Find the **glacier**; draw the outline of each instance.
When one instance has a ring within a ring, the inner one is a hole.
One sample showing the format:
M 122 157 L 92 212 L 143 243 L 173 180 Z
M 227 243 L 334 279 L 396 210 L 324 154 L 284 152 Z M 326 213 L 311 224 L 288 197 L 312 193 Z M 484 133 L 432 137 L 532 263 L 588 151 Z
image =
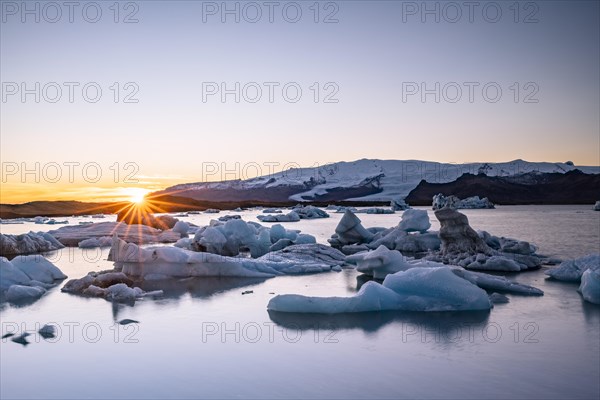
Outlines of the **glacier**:
M 252 191 L 281 189 L 280 200 L 304 201 L 326 199 L 328 195 L 338 192 L 342 189 L 348 190 L 349 197 L 343 197 L 349 201 L 383 201 L 388 202 L 394 199 L 403 199 L 423 180 L 433 183 L 447 183 L 455 180 L 465 173 L 477 174 L 483 173 L 489 176 L 510 176 L 530 172 L 553 173 L 564 173 L 578 169 L 585 173 L 596 174 L 600 173 L 600 166 L 576 166 L 570 163 L 532 162 L 521 160 L 497 163 L 468 163 L 464 164 L 444 163 L 416 160 L 386 160 L 362 159 L 350 162 L 339 162 L 311 168 L 293 168 L 275 173 L 246 180 L 234 180 L 215 182 L 203 182 L 180 184 L 155 193 L 159 195 L 174 195 L 202 199 L 202 191 L 210 191 L 214 195 L 215 191 L 248 190 Z M 275 193 L 270 191 L 270 199 L 274 198 Z M 288 190 L 297 192 L 289 195 Z

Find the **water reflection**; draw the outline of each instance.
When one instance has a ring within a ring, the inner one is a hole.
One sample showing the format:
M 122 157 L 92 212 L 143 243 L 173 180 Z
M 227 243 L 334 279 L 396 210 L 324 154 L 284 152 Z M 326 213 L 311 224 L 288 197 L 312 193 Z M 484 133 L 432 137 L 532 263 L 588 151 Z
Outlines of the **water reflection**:
M 134 285 L 139 287 L 145 291 L 163 290 L 163 298 L 174 299 L 178 299 L 184 295 L 189 293 L 192 298 L 207 298 L 221 293 L 240 288 L 258 285 L 266 281 L 266 278 L 223 277 L 196 277 L 187 279 L 173 280 L 147 281 L 136 282 Z
M 436 312 L 416 312 L 394 311 L 335 314 L 311 314 L 268 311 L 269 316 L 272 321 L 283 328 L 303 331 L 320 329 L 335 330 L 342 330 L 359 329 L 367 333 L 372 333 L 391 323 L 400 323 L 417 327 L 421 330 L 430 330 L 438 332 L 442 337 L 449 338 L 455 337 L 453 333 L 466 327 L 471 329 L 484 328 L 488 322 L 490 311 Z

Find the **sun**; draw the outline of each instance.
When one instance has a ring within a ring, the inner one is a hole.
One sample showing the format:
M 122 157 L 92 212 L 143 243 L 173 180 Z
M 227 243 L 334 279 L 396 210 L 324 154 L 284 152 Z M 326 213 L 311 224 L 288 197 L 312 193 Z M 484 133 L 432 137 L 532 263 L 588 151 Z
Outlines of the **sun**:
M 129 201 L 136 204 L 140 204 L 144 203 L 145 199 L 145 197 L 150 191 L 146 189 L 138 188 L 128 188 L 126 189 L 125 190 L 125 194 L 128 198 Z

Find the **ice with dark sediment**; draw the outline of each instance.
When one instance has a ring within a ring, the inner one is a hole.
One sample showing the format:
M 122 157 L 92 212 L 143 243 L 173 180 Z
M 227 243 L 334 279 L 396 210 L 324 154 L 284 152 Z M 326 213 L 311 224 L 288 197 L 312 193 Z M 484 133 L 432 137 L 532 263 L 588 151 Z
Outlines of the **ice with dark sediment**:
M 140 244 L 155 243 L 173 243 L 180 239 L 181 235 L 171 230 L 161 230 L 145 225 L 129 225 L 123 222 L 102 222 L 90 224 L 67 226 L 48 232 L 61 243 L 66 246 L 78 246 L 78 243 L 86 239 L 117 235 L 127 241 Z
M 15 255 L 39 253 L 61 249 L 65 246 L 59 242 L 56 238 L 49 233 L 43 232 L 28 232 L 30 233 L 16 235 L 4 234 L 0 234 L 0 255 Z

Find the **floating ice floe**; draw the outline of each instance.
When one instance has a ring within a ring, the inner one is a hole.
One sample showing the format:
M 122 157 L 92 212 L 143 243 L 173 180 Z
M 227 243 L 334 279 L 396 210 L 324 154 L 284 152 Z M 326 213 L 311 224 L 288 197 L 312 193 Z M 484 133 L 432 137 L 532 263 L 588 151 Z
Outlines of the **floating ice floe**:
M 356 213 L 359 211 L 354 207 L 342 206 L 332 205 L 328 205 L 326 208 L 326 210 L 330 211 L 334 211 L 336 213 L 340 213 L 342 214 L 349 210 L 354 213 Z
M 294 211 L 292 211 L 287 214 L 267 215 L 257 215 L 257 219 L 262 222 L 297 222 L 301 219 L 299 215 Z
M 557 280 L 571 282 L 580 282 L 585 271 L 589 269 L 596 271 L 600 271 L 600 254 L 596 253 L 597 254 L 592 254 L 579 258 L 562 262 L 558 267 L 545 271 L 545 274 Z
M 247 222 L 240 219 L 233 219 L 224 223 L 219 221 L 211 221 L 210 225 L 198 229 L 193 239 L 181 239 L 174 246 L 198 252 L 206 252 L 226 256 L 236 256 L 242 252 L 250 252 L 251 257 L 257 258 L 271 251 L 279 250 L 294 244 L 305 244 L 316 243 L 315 236 L 303 234 L 296 230 L 288 230 L 278 223 L 269 228 L 254 222 Z
M 162 291 L 145 292 L 141 288 L 133 286 L 133 280 L 123 273 L 114 271 L 105 271 L 101 272 L 91 272 L 82 278 L 69 280 L 60 291 L 91 297 L 100 297 L 109 301 L 133 303 L 137 300 L 147 296 L 154 297 L 163 295 Z
M 428 215 L 427 211 L 423 210 L 409 209 L 404 211 L 402 215 L 400 224 L 399 224 L 398 228 L 407 232 L 419 232 L 423 233 L 427 231 L 431 226 Z
M 123 222 L 103 222 L 86 225 L 67 226 L 48 232 L 53 236 L 61 243 L 66 246 L 78 246 L 78 243 L 86 239 L 108 236 L 115 234 L 129 242 L 138 243 L 168 243 L 175 242 L 181 238 L 180 234 L 171 230 L 162 231 L 145 225 L 129 225 Z
M 592 303 L 596 304 L 600 304 L 600 269 L 596 269 L 588 268 L 583 274 L 581 278 L 581 282 L 579 290 L 585 300 Z
M 357 271 L 365 274 L 371 276 L 376 279 L 383 279 L 388 275 L 411 268 L 411 266 L 403 255 L 398 251 L 389 249 L 381 244 L 377 249 L 372 251 L 359 253 L 354 255 L 349 256 L 345 259 L 349 263 L 357 265 Z
M 205 213 L 213 214 L 220 213 L 220 210 L 216 209 L 209 209 L 211 208 L 204 210 L 204 214 Z
M 439 235 L 442 243 L 440 252 L 430 254 L 426 257 L 433 261 L 439 261 L 447 264 L 458 265 L 468 269 L 517 272 L 540 267 L 543 262 L 543 257 L 536 254 L 536 247 L 526 242 L 508 238 L 501 238 L 493 236 L 486 232 L 478 233 L 471 228 L 465 215 L 451 208 L 444 208 L 434 212 L 441 225 Z
M 441 242 L 436 232 L 431 232 L 408 234 L 407 230 L 423 229 L 430 224 L 426 211 L 409 209 L 404 212 L 403 217 L 405 222 L 394 228 L 371 228 L 367 229 L 363 227 L 359 218 L 352 211 L 347 210 L 336 228 L 335 233 L 328 241 L 334 247 L 339 249 L 346 254 L 352 254 L 363 251 L 377 248 L 382 245 L 392 250 L 398 250 L 402 252 L 416 253 L 439 249 Z
M 271 208 L 267 208 L 262 210 L 262 214 L 281 214 L 282 212 L 282 210 L 281 209 Z
M 10 219 L 4 219 L 0 218 L 0 224 L 4 225 L 13 224 L 11 225 L 20 224 L 24 224 L 25 222 L 29 222 L 24 219 L 20 218 Z
M 415 267 L 405 271 L 401 271 L 386 277 L 382 284 L 372 281 L 365 283 L 356 295 L 351 297 L 312 297 L 292 294 L 280 295 L 276 296 L 269 301 L 267 309 L 271 311 L 286 312 L 332 314 L 391 310 L 414 311 L 452 311 L 489 310 L 492 306 L 487 293 L 475 285 L 455 275 L 449 267 Z
M 399 198 L 395 198 L 391 200 L 390 205 L 391 209 L 394 211 L 401 211 L 409 209 L 410 207 L 405 201 L 404 199 Z
M 371 207 L 373 208 L 360 209 L 355 211 L 355 213 L 374 214 L 394 214 L 395 212 L 394 210 L 375 207 Z
M 166 246 L 142 248 L 132 243 L 127 243 L 115 236 L 109 257 L 115 264 L 116 270 L 99 274 L 91 273 L 81 279 L 69 281 L 62 290 L 69 292 L 81 293 L 91 286 L 104 287 L 95 282 L 106 279 L 110 283 L 128 283 L 127 279 L 157 280 L 206 276 L 221 277 L 254 277 L 267 278 L 280 275 L 324 272 L 340 270 L 346 258 L 340 252 L 327 246 L 318 244 L 308 244 L 294 245 L 278 251 L 271 252 L 259 258 L 228 257 L 209 253 L 201 253 L 175 247 Z M 105 278 L 105 274 L 113 274 Z
M 377 279 L 384 279 L 387 275 L 417 267 L 426 267 L 430 268 L 444 266 L 443 264 L 425 259 L 410 259 L 405 257 L 399 252 L 395 250 L 390 250 L 383 245 L 372 251 L 359 253 L 345 257 L 347 265 L 356 265 L 358 271 Z M 524 295 L 543 295 L 542 291 L 534 287 L 514 282 L 500 276 L 496 276 L 474 271 L 468 271 L 458 266 L 450 266 L 456 275 L 486 290 L 493 290 L 502 291 Z
M 292 211 L 296 213 L 301 219 L 309 219 L 328 218 L 330 214 L 314 206 L 310 205 L 305 206 L 299 205 L 294 207 Z
M 177 221 L 173 228 L 172 227 L 172 232 L 179 233 L 182 238 L 187 237 L 188 237 L 189 228 L 190 228 L 189 224 L 183 221 Z
M 4 257 L 0 257 L 0 299 L 14 303 L 35 301 L 45 293 L 47 289 L 54 286 L 67 277 L 60 270 L 49 261 L 38 255 L 28 255 L 17 257 L 10 261 Z
M 100 237 L 95 237 L 83 240 L 78 243 L 78 247 L 81 248 L 89 248 L 106 247 L 110 247 L 112 244 L 112 237 L 110 236 L 104 236 Z
M 226 222 L 233 219 L 241 219 L 241 216 L 239 215 L 225 215 L 218 218 L 218 220 L 222 222 Z
M 453 195 L 447 196 L 447 197 L 440 193 L 433 197 L 432 206 L 433 210 L 437 210 L 445 208 L 460 209 L 491 209 L 495 208 L 494 204 L 487 199 L 489 198 L 482 198 L 482 199 L 477 196 L 469 197 L 461 200 L 457 197 Z
M 281 214 L 280 210 L 267 209 L 263 211 L 265 214 L 269 211 L 280 211 L 275 215 L 260 215 L 256 218 L 262 222 L 296 222 L 302 219 L 308 219 L 327 218 L 330 216 L 326 212 L 316 207 L 310 205 L 306 206 L 298 205 L 292 209 L 289 213 L 285 214 Z
M 65 247 L 58 240 L 49 233 L 41 232 L 35 233 L 30 231 L 29 233 L 17 235 L 10 235 L 0 234 L 0 255 L 15 255 L 37 253 L 55 250 Z

